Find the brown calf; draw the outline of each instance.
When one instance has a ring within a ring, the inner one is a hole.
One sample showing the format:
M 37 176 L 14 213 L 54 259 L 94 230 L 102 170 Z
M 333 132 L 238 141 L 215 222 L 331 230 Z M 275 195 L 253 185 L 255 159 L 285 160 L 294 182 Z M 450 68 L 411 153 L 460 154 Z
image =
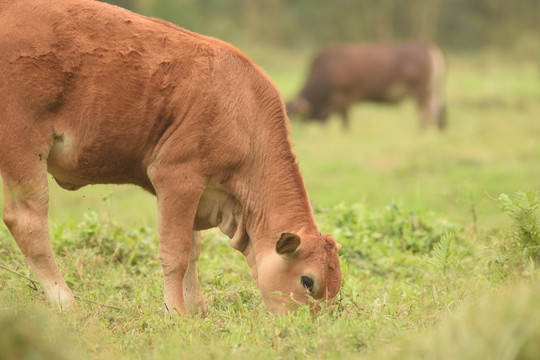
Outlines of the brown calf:
M 159 241 L 159 255 L 163 268 L 166 306 L 181 313 L 206 311 L 197 280 L 196 264 L 200 250 L 199 230 L 218 226 L 231 240 L 231 245 L 245 255 L 267 306 L 278 313 L 289 309 L 291 301 L 307 302 L 309 298 L 332 299 L 342 285 L 336 243 L 330 235 L 321 235 L 314 221 L 306 192 L 288 138 L 287 119 L 283 103 L 271 81 L 243 54 L 229 44 L 190 32 L 161 20 L 143 17 L 113 6 L 86 0 L 0 0 L 0 168 L 4 189 L 4 220 L 50 300 L 64 307 L 71 305 L 74 298 L 54 261 L 49 238 L 47 172 L 51 173 L 61 187 L 71 190 L 95 183 L 133 183 L 157 196 Z
M 443 102 L 442 85 L 445 69 L 444 59 L 439 50 L 433 45 L 410 43 L 402 44 L 383 44 L 360 46 L 337 46 L 322 50 L 314 59 L 308 79 L 303 89 L 297 98 L 286 105 L 289 116 L 299 115 L 305 117 L 325 121 L 331 113 L 338 112 L 342 117 L 344 128 L 349 127 L 348 110 L 350 104 L 361 101 L 369 101 L 393 103 L 409 96 L 416 100 L 420 114 L 422 129 L 431 121 L 436 121 L 441 130 L 446 126 L 445 112 Z

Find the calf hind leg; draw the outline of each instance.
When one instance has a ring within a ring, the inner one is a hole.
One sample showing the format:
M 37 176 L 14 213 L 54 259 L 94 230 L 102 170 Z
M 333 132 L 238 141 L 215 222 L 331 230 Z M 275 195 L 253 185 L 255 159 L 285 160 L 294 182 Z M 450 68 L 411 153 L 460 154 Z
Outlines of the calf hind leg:
M 4 197 L 4 208 L 3 219 L 21 250 L 49 300 L 62 308 L 66 308 L 74 303 L 74 297 L 63 278 L 54 259 L 49 237 L 48 218 L 48 192 L 46 164 L 36 156 L 34 161 L 29 160 L 32 156 L 21 157 L 24 155 L 19 152 L 17 158 L 10 156 L 2 156 L 0 167 L 3 181 Z
M 196 266 L 199 258 L 201 245 L 200 233 L 196 231 L 193 231 L 192 236 L 192 241 L 188 266 L 185 276 L 184 275 L 183 290 L 184 298 L 187 312 L 191 314 L 199 314 L 206 315 L 206 309 L 203 297 L 200 290 Z

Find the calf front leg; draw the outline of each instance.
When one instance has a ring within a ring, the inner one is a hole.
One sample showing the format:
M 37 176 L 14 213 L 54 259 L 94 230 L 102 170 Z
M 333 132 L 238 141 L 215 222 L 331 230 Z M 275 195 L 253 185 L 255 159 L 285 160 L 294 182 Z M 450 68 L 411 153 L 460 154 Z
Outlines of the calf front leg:
M 203 188 L 203 182 L 195 180 L 191 172 L 186 172 L 185 165 L 178 165 L 185 170 L 181 173 L 173 169 L 167 168 L 153 169 L 151 179 L 156 191 L 158 206 L 158 221 L 159 257 L 163 267 L 165 302 L 168 310 L 186 314 L 186 307 L 184 298 L 185 278 L 191 263 L 195 266 L 198 255 L 198 248 L 193 252 L 197 254 L 192 262 L 189 255 L 192 251 L 192 231 L 197 207 Z M 188 275 L 188 284 L 192 284 L 193 270 Z

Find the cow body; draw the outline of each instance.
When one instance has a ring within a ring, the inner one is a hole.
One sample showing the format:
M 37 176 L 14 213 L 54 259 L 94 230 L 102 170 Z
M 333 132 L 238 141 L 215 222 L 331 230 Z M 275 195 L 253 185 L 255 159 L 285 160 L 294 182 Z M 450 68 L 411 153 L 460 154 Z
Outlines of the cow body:
M 193 33 L 158 19 L 147 18 L 107 4 L 81 0 L 0 0 L 0 168 L 4 189 L 4 220 L 50 300 L 68 307 L 74 300 L 54 261 L 49 240 L 47 171 L 64 188 L 71 190 L 95 183 L 133 183 L 158 196 L 159 255 L 164 269 L 165 305 L 182 313 L 206 311 L 197 281 L 196 264 L 200 249 L 199 230 L 217 226 L 232 239 L 230 244 L 245 255 L 267 305 L 277 312 L 288 309 L 289 299 L 306 302 L 309 296 L 328 299 L 336 295 L 341 283 L 336 242 L 328 235 L 321 235 L 314 222 L 306 192 L 288 139 L 287 120 L 283 104 L 273 84 L 251 61 L 229 44 Z M 314 287 L 306 291 L 305 276 L 314 279 Z
M 348 127 L 348 109 L 351 104 L 362 101 L 371 101 L 385 103 L 395 103 L 407 97 L 413 97 L 418 105 L 422 128 L 432 121 L 436 121 L 440 129 L 444 129 L 445 121 L 442 88 L 444 73 L 444 60 L 439 50 L 431 45 L 412 43 L 402 44 L 382 44 L 359 46 L 337 46 L 324 49 L 314 58 L 306 84 L 297 98 L 286 105 L 290 116 L 299 115 L 310 118 L 325 121 L 331 113 L 337 112 L 342 116 L 344 127 Z

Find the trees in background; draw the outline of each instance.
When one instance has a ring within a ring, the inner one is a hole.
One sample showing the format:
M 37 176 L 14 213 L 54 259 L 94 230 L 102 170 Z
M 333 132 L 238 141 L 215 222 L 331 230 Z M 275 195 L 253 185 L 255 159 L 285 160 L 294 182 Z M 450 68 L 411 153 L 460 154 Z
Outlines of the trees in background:
M 522 36 L 540 39 L 540 0 L 332 0 L 297 0 L 293 1 L 279 0 L 110 0 L 109 2 L 146 15 L 160 17 L 192 30 L 234 42 L 250 43 L 256 41 L 282 46 L 308 46 L 340 42 L 389 41 L 418 39 L 432 41 L 453 49 L 466 49 L 497 45 L 511 45 Z

